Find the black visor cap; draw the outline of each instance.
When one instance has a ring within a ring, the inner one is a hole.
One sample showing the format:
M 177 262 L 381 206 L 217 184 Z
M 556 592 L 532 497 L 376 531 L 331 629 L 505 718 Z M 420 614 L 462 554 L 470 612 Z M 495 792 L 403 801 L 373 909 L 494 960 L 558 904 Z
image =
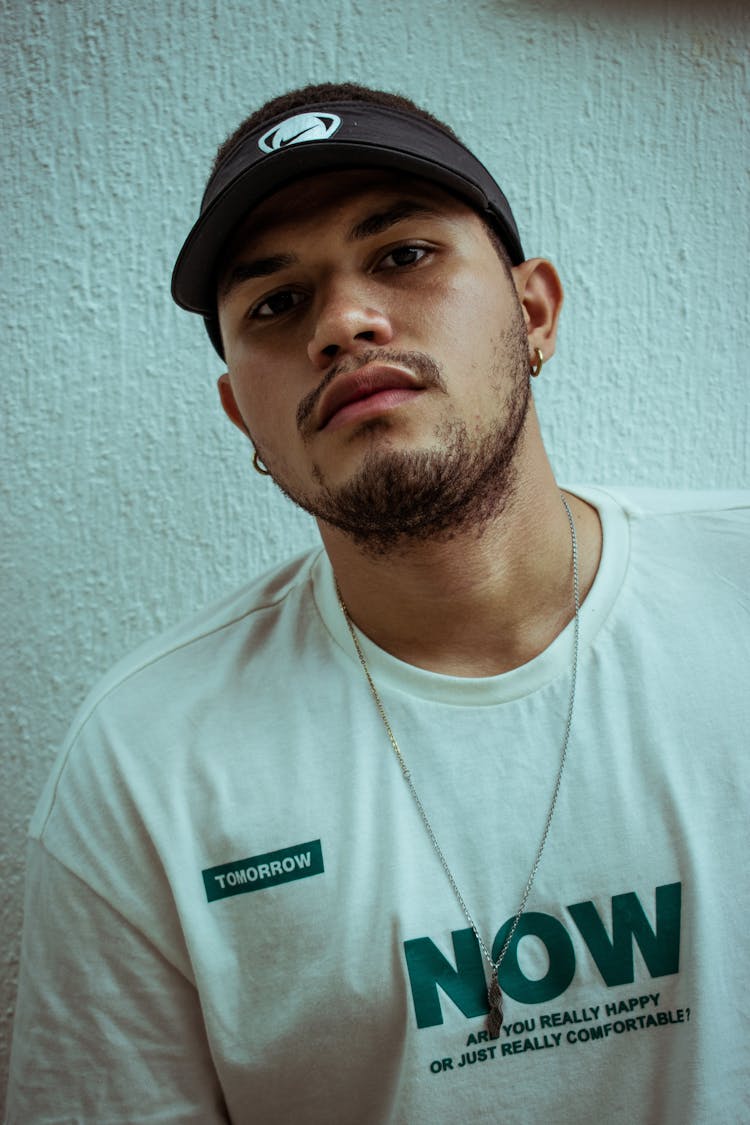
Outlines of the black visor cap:
M 279 189 L 296 180 L 321 172 L 363 167 L 398 171 L 433 182 L 467 202 L 495 229 L 514 265 L 525 259 L 517 227 L 506 198 L 482 163 L 462 144 L 428 120 L 405 111 L 371 103 L 341 101 L 310 105 L 266 122 L 235 145 L 211 177 L 203 197 L 200 214 L 178 256 L 172 276 L 172 295 L 179 306 L 204 315 L 213 344 L 221 351 L 215 322 L 217 265 L 224 249 L 235 228 L 256 205 Z

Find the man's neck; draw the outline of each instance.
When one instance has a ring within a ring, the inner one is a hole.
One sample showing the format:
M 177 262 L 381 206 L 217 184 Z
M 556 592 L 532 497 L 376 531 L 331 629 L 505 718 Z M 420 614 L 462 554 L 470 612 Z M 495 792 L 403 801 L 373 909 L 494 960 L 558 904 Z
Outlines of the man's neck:
M 515 491 L 497 517 L 479 531 L 466 529 L 452 538 L 415 543 L 383 555 L 371 554 L 331 527 L 322 524 L 321 532 L 343 599 L 355 624 L 376 644 L 401 660 L 429 670 L 456 676 L 486 676 L 499 674 L 532 660 L 550 644 L 574 616 L 570 523 L 550 469 L 525 489 Z M 595 577 L 601 550 L 601 531 L 597 512 L 580 498 L 566 494 L 577 529 L 581 600 L 585 597 Z

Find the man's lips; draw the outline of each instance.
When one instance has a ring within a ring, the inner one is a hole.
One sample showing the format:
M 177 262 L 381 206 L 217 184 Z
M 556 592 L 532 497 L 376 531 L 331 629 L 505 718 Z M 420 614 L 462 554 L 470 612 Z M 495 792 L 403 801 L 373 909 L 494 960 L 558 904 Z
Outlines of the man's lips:
M 393 408 L 424 389 L 424 385 L 410 372 L 399 367 L 380 363 L 372 363 L 361 367 L 352 373 L 336 377 L 321 397 L 317 413 L 317 428 L 335 427 L 337 423 L 344 424 L 350 420 L 368 413 L 368 402 L 373 410 Z

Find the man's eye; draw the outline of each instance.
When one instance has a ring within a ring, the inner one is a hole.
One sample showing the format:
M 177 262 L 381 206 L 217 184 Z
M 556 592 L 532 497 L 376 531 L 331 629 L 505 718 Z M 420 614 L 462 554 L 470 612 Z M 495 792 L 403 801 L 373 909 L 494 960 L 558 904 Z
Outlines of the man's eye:
M 424 247 L 413 245 L 404 245 L 391 250 L 380 262 L 380 266 L 385 268 L 404 267 L 414 265 L 425 257 L 429 251 Z
M 282 290 L 266 297 L 251 309 L 251 317 L 255 319 L 268 319 L 279 316 L 297 306 L 303 300 L 303 294 L 289 290 Z

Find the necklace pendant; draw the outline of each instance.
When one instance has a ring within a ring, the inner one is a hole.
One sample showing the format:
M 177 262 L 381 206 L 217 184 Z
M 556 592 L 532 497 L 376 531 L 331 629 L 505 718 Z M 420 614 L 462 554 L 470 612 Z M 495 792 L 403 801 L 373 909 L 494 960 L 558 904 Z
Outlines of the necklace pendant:
M 493 967 L 488 993 L 489 1009 L 487 1021 L 487 1028 L 490 1038 L 495 1039 L 499 1038 L 503 1016 L 503 996 L 498 980 L 497 967 Z

